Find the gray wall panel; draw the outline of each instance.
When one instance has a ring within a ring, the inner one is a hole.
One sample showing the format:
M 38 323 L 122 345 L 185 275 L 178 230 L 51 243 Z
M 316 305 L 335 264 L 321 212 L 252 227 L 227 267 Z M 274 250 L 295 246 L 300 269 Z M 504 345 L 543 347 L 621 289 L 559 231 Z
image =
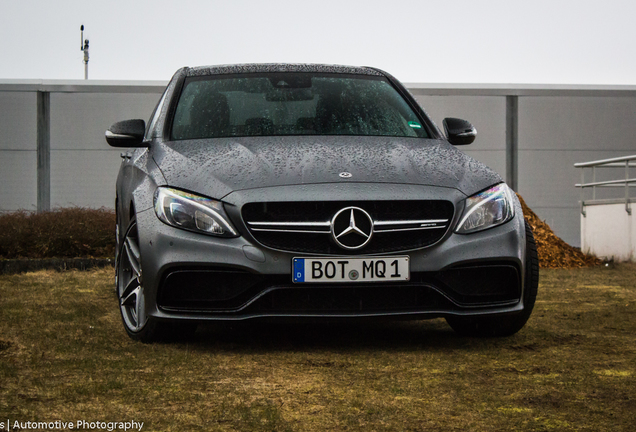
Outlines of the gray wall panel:
M 114 208 L 115 194 L 115 184 L 117 175 L 121 162 L 120 154 L 121 150 L 110 150 L 106 148 L 102 150 L 51 150 L 51 208 L 75 206 L 97 208 L 103 207 Z
M 443 132 L 442 120 L 447 117 L 462 118 L 471 122 L 478 131 L 476 141 L 465 148 L 471 150 L 505 150 L 505 114 L 506 102 L 504 97 L 476 96 L 419 96 L 415 98 Z
M 634 153 L 636 149 L 636 97 L 525 97 L 519 97 L 519 141 L 520 149 L 545 150 L 563 149 L 596 150 L 612 151 L 622 150 Z
M 577 150 L 559 151 L 532 151 L 527 150 L 519 152 L 519 191 L 528 202 L 538 206 L 578 206 L 580 190 L 574 187 L 575 183 L 580 183 L 581 170 L 572 165 L 577 162 L 586 161 L 603 158 L 609 158 L 629 155 L 629 152 L 619 151 L 605 151 L 601 152 Z M 621 169 L 616 169 L 614 178 L 620 178 L 625 172 Z M 585 179 L 591 181 L 591 174 Z
M 104 133 L 114 122 L 135 118 L 140 118 L 147 121 L 159 99 L 161 94 L 115 94 L 93 93 L 63 93 L 51 95 L 51 150 L 84 149 L 103 149 L 109 147 L 104 138 Z
M 35 211 L 37 206 L 36 185 L 37 179 L 35 174 L 37 170 L 37 158 L 36 151 L 10 151 L 4 150 L 0 152 L 0 211 L 12 211 L 23 209 L 31 211 Z
M 36 150 L 37 145 L 36 140 L 37 131 L 36 126 L 36 92 L 0 92 L 0 150 L 4 149 L 21 150 Z

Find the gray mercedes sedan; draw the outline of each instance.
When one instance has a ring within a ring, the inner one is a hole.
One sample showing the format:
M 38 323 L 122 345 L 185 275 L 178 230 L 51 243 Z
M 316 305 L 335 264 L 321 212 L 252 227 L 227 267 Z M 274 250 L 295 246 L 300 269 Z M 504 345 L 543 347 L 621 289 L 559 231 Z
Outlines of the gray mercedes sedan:
M 171 335 L 193 332 L 199 322 L 257 319 L 353 319 L 365 316 L 421 319 L 443 317 L 460 335 L 503 336 L 519 332 L 530 316 L 537 295 L 538 263 L 535 243 L 516 196 L 497 173 L 455 148 L 473 142 L 477 132 L 469 122 L 454 118 L 444 119 L 442 133 L 408 92 L 394 77 L 376 68 L 296 64 L 259 64 L 184 68 L 175 73 L 149 120 L 124 120 L 106 130 L 106 140 L 113 147 L 135 148 L 124 154 L 116 186 L 117 238 L 116 276 L 119 305 L 125 329 L 131 338 L 147 342 Z

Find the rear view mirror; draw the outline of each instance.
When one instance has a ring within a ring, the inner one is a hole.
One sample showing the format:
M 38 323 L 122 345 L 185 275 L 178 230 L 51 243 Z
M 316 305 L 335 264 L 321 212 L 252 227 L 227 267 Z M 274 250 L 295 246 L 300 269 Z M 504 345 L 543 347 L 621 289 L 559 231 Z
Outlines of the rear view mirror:
M 142 145 L 145 132 L 145 121 L 140 119 L 135 119 L 133 120 L 127 120 L 118 122 L 114 124 L 106 131 L 105 136 L 106 140 L 110 146 L 117 147 L 146 147 L 146 145 Z
M 473 125 L 469 122 L 465 120 L 454 118 L 444 118 L 443 124 L 446 135 L 449 142 L 454 145 L 466 145 L 470 144 L 475 140 L 477 132 Z
M 266 98 L 267 101 L 285 102 L 298 101 L 306 101 L 313 100 L 314 96 L 311 91 L 311 89 L 297 89 L 293 88 L 289 89 L 284 88 L 282 89 L 276 89 L 267 93 Z

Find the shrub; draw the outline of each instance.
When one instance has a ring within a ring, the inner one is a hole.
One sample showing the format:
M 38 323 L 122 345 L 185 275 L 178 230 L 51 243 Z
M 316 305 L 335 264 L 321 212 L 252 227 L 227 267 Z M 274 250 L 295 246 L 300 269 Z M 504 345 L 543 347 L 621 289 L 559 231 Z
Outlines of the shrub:
M 86 257 L 114 257 L 115 251 L 115 211 L 108 209 L 92 209 L 76 207 L 72 208 L 60 208 L 48 212 L 36 213 L 23 210 L 0 215 L 0 258 L 6 259 L 23 258 L 63 258 Z

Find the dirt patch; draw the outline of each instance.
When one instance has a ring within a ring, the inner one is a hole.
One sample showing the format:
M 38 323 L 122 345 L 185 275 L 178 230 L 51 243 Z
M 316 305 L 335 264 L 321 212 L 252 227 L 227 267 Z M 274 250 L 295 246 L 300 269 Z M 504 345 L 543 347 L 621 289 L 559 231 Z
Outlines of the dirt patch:
M 13 344 L 12 342 L 3 340 L 0 340 L 0 352 L 8 350 Z

